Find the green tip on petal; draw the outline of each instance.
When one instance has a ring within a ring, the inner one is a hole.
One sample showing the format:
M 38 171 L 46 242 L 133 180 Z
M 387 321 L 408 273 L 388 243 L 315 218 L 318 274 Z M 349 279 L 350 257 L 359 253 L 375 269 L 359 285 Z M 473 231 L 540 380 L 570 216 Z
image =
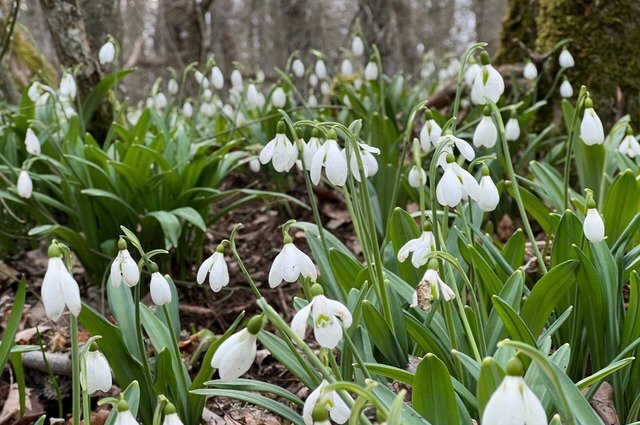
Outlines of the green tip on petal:
M 446 161 L 447 163 L 451 163 L 455 162 L 455 157 L 452 153 L 448 153 L 446 157 Z
M 216 249 L 216 252 L 221 253 L 225 252 L 224 251 L 224 246 L 223 244 L 219 244 Z
M 328 411 L 326 407 L 323 403 L 318 403 L 315 407 L 313 411 L 312 416 L 314 423 L 320 423 L 328 421 L 329 417 L 329 415 Z
M 507 364 L 506 372 L 507 370 L 507 375 L 512 376 L 523 376 L 524 374 L 524 368 L 522 363 L 519 358 L 514 356 L 509 361 Z
M 312 131 L 312 132 L 311 136 L 317 138 L 321 138 L 323 135 L 322 131 L 318 127 L 314 127 Z
M 48 256 L 49 258 L 62 257 L 63 253 L 62 254 L 62 250 L 55 240 L 51 243 L 51 244 L 48 249 Z
M 482 65 L 489 65 L 490 63 L 490 59 L 489 54 L 485 51 L 483 50 L 481 54 L 481 61 Z
M 432 230 L 432 226 L 431 222 L 427 220 L 423 225 L 422 228 L 423 231 L 430 231 Z
M 98 346 L 96 342 L 92 342 L 89 348 L 89 351 L 98 351 Z
M 593 108 L 593 102 L 591 98 L 589 97 L 587 97 L 585 101 L 585 108 Z
M 129 406 L 126 400 L 122 399 L 118 401 L 117 408 L 118 412 L 124 412 L 128 410 L 129 410 Z
M 257 315 L 252 318 L 249 322 L 247 326 L 247 329 L 249 333 L 253 335 L 257 335 L 263 328 L 264 324 L 263 316 L 261 315 Z
M 174 405 L 172 403 L 168 403 L 165 408 L 164 410 L 164 414 L 167 415 L 174 414 L 176 413 L 176 409 Z
M 154 273 L 159 271 L 158 267 L 156 263 L 152 261 L 150 261 L 148 265 L 148 268 L 149 272 L 153 274 Z
M 285 120 L 280 120 L 277 125 L 277 133 L 280 134 L 284 134 L 286 129 L 286 125 L 284 121 Z
M 310 292 L 311 292 L 311 296 L 314 297 L 318 295 L 324 295 L 324 291 L 323 287 L 319 284 L 318 283 L 314 283 L 311 287 Z

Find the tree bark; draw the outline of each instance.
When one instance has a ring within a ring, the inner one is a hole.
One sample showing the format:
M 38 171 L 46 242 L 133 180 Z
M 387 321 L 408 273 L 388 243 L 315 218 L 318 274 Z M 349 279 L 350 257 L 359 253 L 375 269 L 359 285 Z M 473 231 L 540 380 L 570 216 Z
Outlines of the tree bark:
M 493 59 L 497 63 L 507 63 L 522 62 L 524 58 L 521 50 L 516 47 L 513 40 L 516 38 L 523 42 L 528 47 L 533 49 L 536 43 L 537 31 L 537 26 L 536 19 L 538 7 L 538 0 L 508 0 L 506 11 L 502 23 L 502 28 L 499 38 L 499 46 Z
M 118 4 L 118 0 L 79 0 L 80 10 L 85 23 L 90 44 L 94 49 L 99 47 L 106 42 L 106 37 L 109 33 L 119 41 L 121 41 L 121 20 L 119 16 Z

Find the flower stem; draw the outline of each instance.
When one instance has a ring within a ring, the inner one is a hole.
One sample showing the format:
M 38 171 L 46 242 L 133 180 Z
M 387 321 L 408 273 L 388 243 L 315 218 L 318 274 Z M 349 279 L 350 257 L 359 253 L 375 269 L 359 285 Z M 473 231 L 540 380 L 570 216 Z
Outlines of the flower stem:
M 79 425 L 81 412 L 81 404 L 80 400 L 81 396 L 80 378 L 80 363 L 78 341 L 78 326 L 77 317 L 70 313 L 71 350 L 72 364 L 72 413 L 73 425 Z
M 575 129 L 582 103 L 586 95 L 586 89 L 582 86 L 573 114 L 571 122 L 571 126 L 569 129 L 565 157 L 563 185 L 564 189 L 564 204 L 566 210 L 570 208 L 569 190 L 571 163 L 573 147 L 573 141 L 575 137 Z
M 256 285 L 251 276 L 247 270 L 244 264 L 237 251 L 235 243 L 235 239 L 239 230 L 242 226 L 241 222 L 235 225 L 235 226 L 231 234 L 229 243 L 230 245 L 231 251 L 239 266 L 243 274 L 247 280 L 253 292 L 257 299 L 261 299 L 262 297 Z

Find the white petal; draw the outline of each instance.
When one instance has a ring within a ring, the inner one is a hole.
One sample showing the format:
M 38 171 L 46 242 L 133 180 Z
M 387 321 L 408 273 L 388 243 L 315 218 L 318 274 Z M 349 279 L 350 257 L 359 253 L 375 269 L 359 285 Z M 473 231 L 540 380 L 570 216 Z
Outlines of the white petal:
M 580 130 L 580 136 L 584 143 L 588 145 L 602 144 L 604 141 L 604 131 L 602 123 L 593 108 L 586 108 L 582 120 Z
M 151 277 L 150 290 L 151 298 L 155 305 L 160 306 L 171 302 L 171 291 L 168 283 L 166 279 L 158 272 L 154 272 Z
M 323 380 L 317 388 L 310 393 L 304 403 L 303 410 L 303 414 L 302 414 L 305 425 L 314 425 L 313 416 L 313 412 L 317 404 L 323 389 L 328 383 L 326 380 Z
M 493 182 L 490 176 L 482 176 L 479 186 L 479 197 L 477 201 L 480 209 L 486 212 L 495 210 L 499 202 L 499 194 L 497 188 Z
M 116 416 L 115 425 L 138 425 L 138 423 L 134 417 L 133 416 L 130 410 L 127 410 L 122 412 L 118 412 Z
M 415 250 L 418 245 L 420 241 L 420 238 L 416 238 L 410 240 L 402 246 L 398 252 L 397 257 L 398 261 L 403 262 L 407 259 L 408 255 Z
M 23 198 L 28 199 L 32 196 L 33 188 L 33 183 L 30 177 L 28 172 L 26 170 L 22 170 L 19 174 L 18 180 L 16 185 L 18 194 Z
M 342 338 L 343 334 L 342 327 L 326 304 L 326 298 L 322 296 L 318 296 L 314 298 L 314 305 L 312 309 L 312 316 L 315 338 L 322 347 L 332 349 L 336 347 Z
M 315 266 L 313 262 L 309 256 L 299 249 L 294 245 L 294 247 L 298 257 L 298 261 L 300 268 L 300 274 L 305 277 L 315 280 L 317 279 L 317 271 Z
M 276 140 L 275 138 L 268 143 L 267 143 L 261 151 L 259 155 L 259 159 L 260 161 L 263 165 L 269 162 L 273 156 L 276 145 Z
M 280 285 L 283 279 L 282 274 L 281 268 L 283 260 L 284 254 L 284 249 L 276 256 L 273 262 L 270 270 L 268 279 L 270 288 L 274 288 Z
M 472 161 L 475 157 L 475 152 L 473 148 L 469 143 L 464 140 L 457 137 L 452 137 L 456 147 L 463 157 L 468 161 Z
M 295 246 L 291 243 L 287 243 L 289 244 L 285 244 L 282 250 L 282 258 L 280 268 L 282 274 L 282 278 L 287 282 L 293 282 L 297 280 L 300 275 L 300 263 L 298 254 Z
M 122 278 L 120 271 L 120 263 L 121 257 L 119 252 L 114 260 L 111 265 L 110 270 L 110 279 L 111 283 L 115 288 L 119 288 L 121 284 Z
M 291 323 L 291 328 L 300 338 L 304 339 L 306 329 L 307 325 L 307 321 L 312 309 L 313 304 L 313 300 L 304 307 L 297 312 L 294 316 Z
M 122 273 L 122 277 L 127 286 L 132 287 L 136 285 L 139 281 L 140 273 L 137 264 L 126 249 L 123 253 Z
M 65 267 L 61 258 L 56 257 L 49 259 L 46 273 L 43 280 L 41 292 L 42 300 L 45 310 L 45 314 L 54 322 L 60 318 L 65 308 L 65 301 L 62 292 L 61 283 L 61 268 Z
M 326 143 L 320 147 L 313 156 L 311 168 L 310 173 L 311 179 L 314 185 L 318 185 L 320 181 L 322 167 L 324 163 L 324 159 L 327 145 Z
M 243 334 L 237 344 L 233 346 L 225 353 L 220 366 L 218 370 L 221 380 L 226 381 L 237 379 L 249 370 L 255 359 L 257 349 L 256 344 L 256 336 L 250 334 L 247 330 L 246 334 Z
M 330 411 L 330 416 L 333 421 L 339 424 L 343 424 L 347 422 L 350 416 L 351 412 L 349 408 L 336 391 L 332 391 L 333 407 Z
M 81 310 L 82 305 L 80 295 L 79 286 L 72 276 L 64 266 L 60 274 L 62 295 L 67 306 L 71 314 L 78 316 Z
M 544 409 L 536 395 L 527 386 L 523 381 L 522 386 L 522 393 L 525 410 L 525 425 L 548 425 L 546 414 Z
M 325 297 L 325 301 L 327 309 L 334 315 L 339 318 L 342 322 L 344 328 L 349 328 L 352 323 L 352 316 L 348 308 L 344 305 L 338 301 L 329 299 Z
M 587 212 L 583 225 L 585 237 L 592 243 L 598 243 L 604 240 L 605 234 L 604 223 L 598 211 L 594 208 L 590 208 Z
M 507 141 L 513 141 L 517 140 L 520 136 L 520 129 L 518 120 L 515 118 L 510 118 L 507 123 L 505 129 L 505 136 Z
M 226 340 L 222 342 L 216 350 L 211 360 L 211 366 L 214 368 L 219 369 L 223 362 L 224 355 L 233 347 L 240 343 L 245 333 L 248 333 L 248 330 L 244 329 L 227 338 Z
M 525 425 L 525 420 L 524 403 L 519 391 L 517 379 L 522 379 L 509 376 L 506 376 L 503 381 L 490 398 L 486 406 L 483 414 L 481 423 L 488 425 Z
M 162 425 L 184 425 L 177 414 L 178 413 L 173 413 L 165 416 Z
M 479 198 L 479 193 L 480 191 L 478 183 L 475 179 L 469 172 L 465 170 L 455 163 L 454 162 L 453 167 L 456 173 L 462 180 L 462 184 L 464 191 L 471 199 L 476 200 Z
M 196 279 L 198 284 L 202 284 L 203 283 L 213 264 L 214 258 L 213 254 L 211 256 L 206 259 L 201 265 L 198 270 Z
M 474 133 L 473 138 L 473 144 L 477 147 L 484 146 L 487 148 L 492 148 L 496 144 L 498 133 L 495 124 L 490 116 L 483 116 Z
M 451 207 L 454 207 L 458 205 L 462 199 L 462 185 L 454 171 L 453 165 L 447 166 L 447 168 L 440 182 L 441 186 L 441 194 L 445 202 L 441 205 L 447 205 Z
M 336 141 L 328 140 L 329 146 L 327 147 L 326 172 L 328 180 L 333 184 L 337 186 L 343 186 L 346 181 L 348 169 L 346 160 L 346 156 L 343 150 L 340 149 Z
M 230 281 L 227 264 L 224 259 L 224 255 L 220 252 L 216 252 L 212 257 L 214 257 L 212 266 L 209 277 L 209 282 L 211 289 L 215 292 L 219 292 L 222 287 L 227 285 Z

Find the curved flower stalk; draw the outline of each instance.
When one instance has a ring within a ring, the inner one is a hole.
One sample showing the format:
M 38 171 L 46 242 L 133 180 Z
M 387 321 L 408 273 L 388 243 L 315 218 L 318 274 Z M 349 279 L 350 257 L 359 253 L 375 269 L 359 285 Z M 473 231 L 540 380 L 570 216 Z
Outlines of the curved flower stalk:
M 305 167 L 308 171 L 311 169 L 313 158 L 315 154 L 320 148 L 322 145 L 322 133 L 320 129 L 314 127 L 311 137 L 308 142 L 305 143 L 303 147 L 303 151 L 302 155 Z
M 275 170 L 278 172 L 289 171 L 296 162 L 298 155 L 297 149 L 286 136 L 285 131 L 285 125 L 284 121 L 279 121 L 277 128 L 277 135 L 260 151 L 259 159 L 262 164 L 266 164 L 271 161 Z
M 593 108 L 593 103 L 590 97 L 587 97 L 584 104 L 585 108 L 580 128 L 580 137 L 586 145 L 602 144 L 605 138 L 603 126 L 600 119 Z
M 139 282 L 140 272 L 137 264 L 127 249 L 126 241 L 124 239 L 120 239 L 118 243 L 119 251 L 111 266 L 110 273 L 110 281 L 114 287 L 118 288 L 123 281 L 128 287 L 133 287 Z
M 304 339 L 308 318 L 311 317 L 313 330 L 316 341 L 323 347 L 329 349 L 335 348 L 342 339 L 343 335 L 343 328 L 348 329 L 352 323 L 352 316 L 347 307 L 337 301 L 329 299 L 324 296 L 322 288 L 319 284 L 314 284 L 311 289 L 313 297 L 309 303 L 296 313 L 291 323 L 291 329 L 302 339 Z
M 482 211 L 489 212 L 495 210 L 500 200 L 499 192 L 495 184 L 491 178 L 488 166 L 482 166 L 482 175 L 479 185 L 479 193 L 477 202 L 479 207 Z
M 54 240 L 48 250 L 49 261 L 42 285 L 42 301 L 44 305 L 46 315 L 54 322 L 58 320 L 62 315 L 67 307 L 73 316 L 78 316 L 81 309 L 81 302 L 79 288 L 77 283 L 68 270 L 63 259 L 63 251 L 61 246 Z
M 110 366 L 106 358 L 98 349 L 97 344 L 91 342 L 91 347 L 85 352 L 82 372 L 85 377 L 86 375 L 86 381 L 81 381 L 86 392 L 90 395 L 98 391 L 106 392 L 110 390 L 112 385 L 112 379 Z
M 491 66 L 488 53 L 484 50 L 481 54 L 482 67 L 480 71 L 475 77 L 471 91 L 471 100 L 474 104 L 483 105 L 487 103 L 485 98 L 489 98 L 493 103 L 497 102 L 504 91 L 505 87 L 503 78 L 497 70 Z
M 483 111 L 483 115 L 473 135 L 473 143 L 475 147 L 479 147 L 483 146 L 487 148 L 492 148 L 496 145 L 498 134 L 498 132 L 491 116 L 491 111 L 489 107 L 485 107 Z
M 321 171 L 324 166 L 327 178 L 331 183 L 337 186 L 343 186 L 346 182 L 348 171 L 346 156 L 344 150 L 339 147 L 337 140 L 337 136 L 334 130 L 330 130 L 324 143 L 313 156 L 310 172 L 311 179 L 314 185 L 318 185 L 320 181 Z
M 328 412 L 331 419 L 338 424 L 342 424 L 346 423 L 350 416 L 351 412 L 349 408 L 336 391 L 324 391 L 324 387 L 330 384 L 324 379 L 317 388 L 311 392 L 305 401 L 303 409 L 303 419 L 306 425 L 317 425 L 326 423 L 327 418 L 322 416 L 318 417 L 314 413 L 318 409 L 323 409 Z
M 431 229 L 431 224 L 426 224 L 419 238 L 412 239 L 403 245 L 398 252 L 397 256 L 397 260 L 404 263 L 410 254 L 412 257 L 411 261 L 413 266 L 416 268 L 420 268 L 428 262 L 428 256 L 435 248 L 435 239 Z
M 279 254 L 275 258 L 270 270 L 268 279 L 270 288 L 274 288 L 280 285 L 283 281 L 291 283 L 297 281 L 300 276 L 312 279 L 314 282 L 317 278 L 317 271 L 315 266 L 310 258 L 293 244 L 293 239 L 286 232 L 286 227 L 285 225 L 284 246 Z
M 477 202 L 479 195 L 479 187 L 478 183 L 472 175 L 461 167 L 455 162 L 452 154 L 448 154 L 444 173 L 436 188 L 436 197 L 439 203 L 443 206 L 455 207 L 463 200 L 470 198 Z
M 224 248 L 223 244 L 219 244 L 216 249 L 216 252 L 213 254 L 202 263 L 197 273 L 197 283 L 202 284 L 209 273 L 209 283 L 211 288 L 214 292 L 218 292 L 229 283 L 230 279 L 227 264 L 224 258 Z
M 235 380 L 244 374 L 249 370 L 255 359 L 257 348 L 257 334 L 262 330 L 263 324 L 263 316 L 255 316 L 249 322 L 246 328 L 232 335 L 219 346 L 212 357 L 211 366 L 217 369 L 222 381 L 227 381 Z
M 431 111 L 427 109 L 424 116 L 425 118 L 425 123 L 422 128 L 419 135 L 420 143 L 422 149 L 424 153 L 430 152 L 432 145 L 436 146 L 442 134 L 442 130 L 435 120 Z

